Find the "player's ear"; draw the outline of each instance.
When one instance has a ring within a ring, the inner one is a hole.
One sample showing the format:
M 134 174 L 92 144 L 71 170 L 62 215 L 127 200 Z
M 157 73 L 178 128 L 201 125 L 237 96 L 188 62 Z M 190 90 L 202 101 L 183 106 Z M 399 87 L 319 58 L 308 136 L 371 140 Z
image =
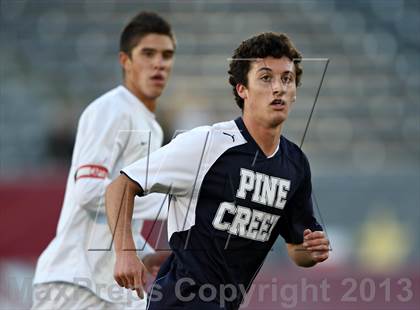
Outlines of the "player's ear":
M 236 86 L 236 90 L 238 94 L 241 98 L 245 100 L 246 99 L 248 99 L 248 91 L 246 87 L 242 84 L 237 84 Z
M 119 51 L 119 61 L 121 66 L 124 71 L 126 71 L 130 68 L 131 62 L 130 56 L 126 54 L 127 53 L 121 51 L 120 53 Z

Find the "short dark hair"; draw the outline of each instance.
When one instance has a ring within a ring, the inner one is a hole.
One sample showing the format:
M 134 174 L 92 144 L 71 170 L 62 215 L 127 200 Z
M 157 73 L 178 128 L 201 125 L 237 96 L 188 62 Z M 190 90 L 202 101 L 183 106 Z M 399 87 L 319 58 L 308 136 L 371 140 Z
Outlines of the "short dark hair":
M 125 27 L 122 32 L 120 38 L 120 51 L 130 55 L 132 50 L 138 43 L 141 39 L 147 35 L 152 33 L 166 35 L 170 37 L 175 47 L 175 38 L 170 25 L 167 21 L 157 14 L 158 13 L 144 11 L 135 16 Z
M 229 83 L 232 85 L 236 103 L 243 111 L 244 101 L 239 95 L 236 90 L 236 85 L 241 84 L 248 87 L 248 81 L 247 76 L 250 69 L 250 65 L 254 58 L 264 58 L 270 56 L 277 58 L 285 56 L 294 62 L 296 73 L 296 85 L 299 86 L 303 71 L 300 65 L 301 57 L 302 59 L 301 53 L 297 50 L 292 42 L 286 34 L 280 33 L 267 32 L 252 37 L 242 42 L 235 50 L 230 63 L 228 72 L 229 76 Z

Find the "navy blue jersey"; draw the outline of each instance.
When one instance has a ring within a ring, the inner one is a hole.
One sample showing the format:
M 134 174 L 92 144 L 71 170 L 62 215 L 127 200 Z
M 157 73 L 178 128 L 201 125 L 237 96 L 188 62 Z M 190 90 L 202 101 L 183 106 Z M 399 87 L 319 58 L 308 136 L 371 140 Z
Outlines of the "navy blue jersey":
M 198 286 L 210 284 L 217 288 L 221 285 L 232 285 L 236 290 L 236 298 L 226 303 L 226 309 L 237 309 L 250 286 L 277 237 L 281 235 L 287 243 L 300 244 L 303 240 L 303 231 L 307 228 L 314 230 L 322 230 L 313 214 L 311 195 L 311 178 L 309 165 L 307 159 L 299 147 L 282 136 L 278 148 L 274 154 L 267 157 L 261 150 L 247 130 L 242 119 L 238 118 L 234 121 L 219 123 L 209 127 L 200 127 L 180 135 L 167 145 L 150 155 L 149 159 L 141 160 L 122 170 L 125 174 L 138 183 L 147 192 L 158 192 L 169 193 L 171 197 L 168 219 L 169 243 L 174 253 L 158 276 L 163 277 L 169 272 L 177 271 L 171 276 L 174 280 L 188 278 L 194 280 L 182 285 Z

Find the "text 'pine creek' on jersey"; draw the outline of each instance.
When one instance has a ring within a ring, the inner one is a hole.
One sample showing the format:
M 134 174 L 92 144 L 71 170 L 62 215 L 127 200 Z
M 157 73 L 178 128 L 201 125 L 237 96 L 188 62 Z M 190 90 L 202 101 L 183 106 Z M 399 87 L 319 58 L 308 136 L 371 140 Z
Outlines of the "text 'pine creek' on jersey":
M 191 277 L 197 283 L 202 285 L 208 283 L 216 286 L 226 284 L 240 285 L 248 289 L 279 234 L 289 243 L 302 243 L 304 229 L 321 230 L 313 215 L 311 196 L 311 181 L 309 165 L 305 156 L 295 144 L 282 137 L 277 150 L 272 156 L 266 157 L 246 129 L 241 117 L 233 121 L 225 122 L 206 127 L 199 127 L 176 137 L 172 142 L 151 154 L 148 159 L 140 160 L 121 171 L 141 186 L 146 193 L 155 192 L 167 193 L 171 196 L 168 214 L 168 227 L 169 241 L 173 254 L 170 265 L 166 270 L 161 270 L 158 277 L 166 277 L 165 273 L 174 273 L 173 278 Z M 237 308 L 244 296 L 240 296 L 231 303 L 233 309 Z
M 276 224 L 280 216 L 267 212 L 255 210 L 232 203 L 222 202 L 217 211 L 213 221 L 213 227 L 219 230 L 226 231 L 234 235 L 258 241 L 268 241 L 272 231 Z M 236 198 L 245 199 L 248 192 L 253 192 L 251 201 L 265 206 L 283 209 L 285 205 L 287 193 L 290 188 L 290 181 L 241 168 L 240 173 L 241 177 L 239 187 L 236 193 Z M 226 212 L 235 216 L 232 222 L 222 222 Z

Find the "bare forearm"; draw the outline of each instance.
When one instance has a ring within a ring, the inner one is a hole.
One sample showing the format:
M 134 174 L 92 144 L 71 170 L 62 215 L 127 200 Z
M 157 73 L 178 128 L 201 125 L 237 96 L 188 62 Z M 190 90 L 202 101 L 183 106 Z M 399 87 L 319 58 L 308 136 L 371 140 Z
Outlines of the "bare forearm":
M 106 211 L 110 228 L 113 235 L 114 245 L 116 252 L 120 252 L 124 250 L 135 250 L 135 245 L 132 234 L 131 225 L 134 203 L 134 196 L 140 192 L 140 188 L 125 176 L 121 175 L 109 185 L 106 191 Z
M 120 286 L 130 289 L 135 289 L 142 300 L 144 297 L 144 287 L 146 283 L 146 268 L 135 252 L 135 244 L 133 239 L 131 226 L 134 204 L 134 199 L 137 194 L 142 194 L 142 190 L 139 186 L 124 175 L 121 175 L 109 185 L 106 191 L 106 202 L 105 202 L 109 225 L 114 237 L 114 247 L 117 255 L 114 270 L 114 278 Z

